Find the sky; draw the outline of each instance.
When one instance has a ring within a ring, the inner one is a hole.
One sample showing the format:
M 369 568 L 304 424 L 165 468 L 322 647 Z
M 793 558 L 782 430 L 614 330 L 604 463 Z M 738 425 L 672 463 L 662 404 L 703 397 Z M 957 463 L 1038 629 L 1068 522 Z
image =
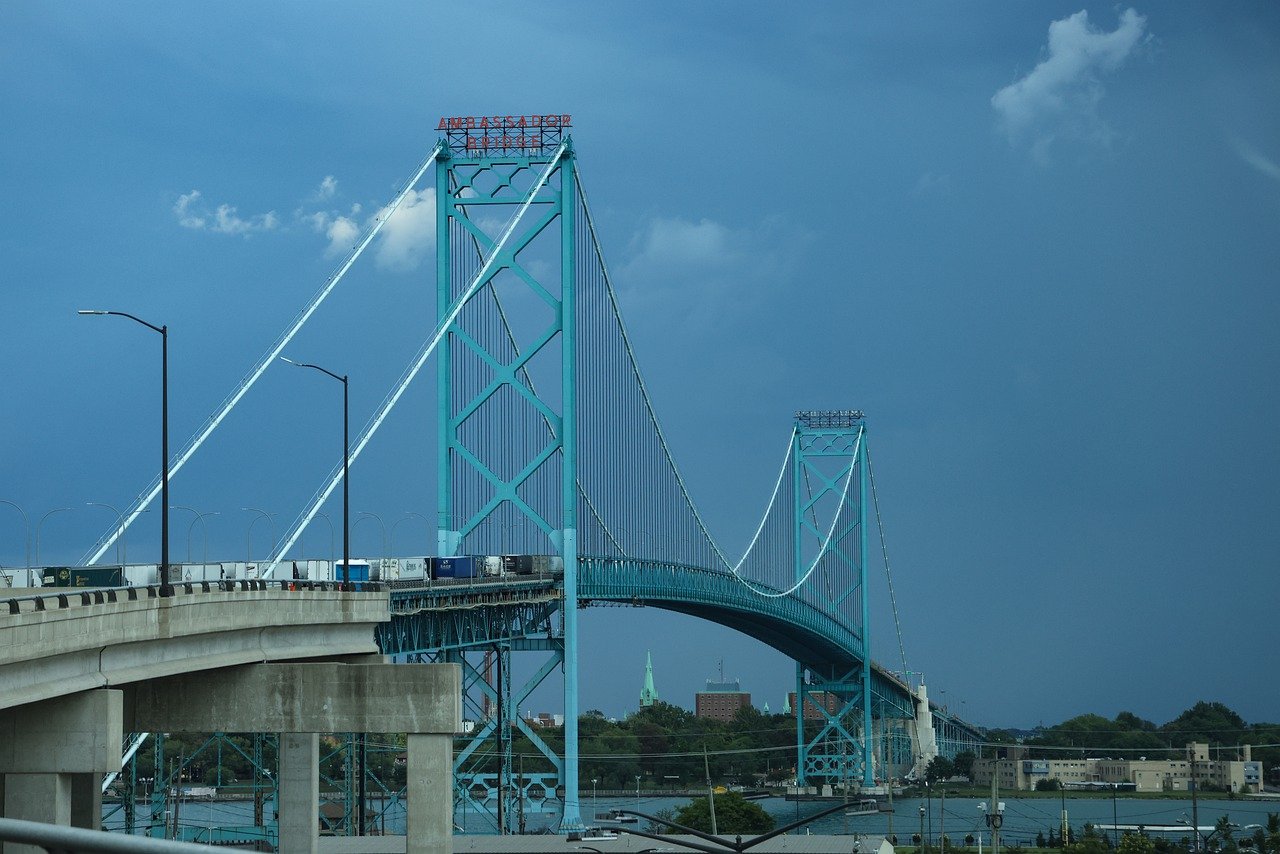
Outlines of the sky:
M 1273 3 L 801 3 L 349 3 L 15 2 L 0 5 L 0 254 L 5 327 L 0 339 L 0 497 L 25 509 L 44 564 L 77 563 L 115 517 L 93 501 L 124 508 L 158 471 L 158 340 L 123 319 L 77 317 L 77 308 L 124 310 L 170 328 L 171 442 L 180 448 L 257 361 L 435 144 L 441 115 L 572 113 L 577 160 L 638 356 L 674 455 L 709 526 L 731 554 L 747 545 L 768 495 L 796 409 L 864 409 L 907 661 L 942 703 L 982 726 L 1027 726 L 1126 710 L 1162 724 L 1201 699 L 1225 702 L 1249 721 L 1279 721 L 1268 636 L 1280 595 L 1280 398 L 1280 7 Z M 259 558 L 322 482 L 333 460 L 340 402 L 326 380 L 274 366 L 172 485 L 172 504 L 207 514 L 209 559 Z M 431 196 L 416 193 L 291 347 L 291 354 L 352 375 L 352 422 L 363 423 L 433 327 Z M 649 651 L 661 698 L 685 706 L 720 667 L 776 713 L 795 677 L 783 656 L 725 628 L 649 608 L 583 611 L 582 706 L 620 716 L 635 708 Z M 422 554 L 435 493 L 433 396 L 409 394 L 352 472 L 352 511 L 378 514 L 397 552 Z M 882 564 L 872 565 L 872 655 L 897 670 L 898 653 Z M 0 503 L 0 565 L 26 561 L 20 514 Z M 174 558 L 205 548 L 192 511 L 173 511 Z M 154 512 L 128 532 L 129 561 L 158 559 Z M 357 555 L 380 550 L 377 519 L 362 516 L 351 534 Z M 327 557 L 324 527 L 314 526 L 308 551 Z

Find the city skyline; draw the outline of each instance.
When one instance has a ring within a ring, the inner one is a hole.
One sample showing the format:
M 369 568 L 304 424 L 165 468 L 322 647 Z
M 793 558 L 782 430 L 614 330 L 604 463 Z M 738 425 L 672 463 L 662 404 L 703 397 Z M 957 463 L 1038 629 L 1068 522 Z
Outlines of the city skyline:
M 1202 699 L 1222 701 L 1251 721 L 1280 719 L 1259 640 L 1280 591 L 1280 454 L 1271 438 L 1279 370 L 1280 12 L 1274 4 L 930 4 L 917 8 L 802 6 L 793 15 L 759 3 L 437 7 L 388 2 L 369 15 L 347 6 L 142 4 L 111 10 L 90 4 L 15 2 L 0 10 L 1 106 L 8 118 L 0 174 L 10 196 L 0 215 L 7 317 L 0 496 L 24 508 L 44 563 L 75 564 L 158 471 L 159 341 L 145 330 L 75 316 L 78 309 L 125 310 L 169 330 L 171 438 L 180 447 L 251 367 L 435 144 L 440 116 L 554 110 L 571 115 L 579 163 L 639 362 L 673 454 L 710 529 L 733 557 L 747 544 L 766 503 L 796 409 L 865 410 L 902 637 L 900 650 L 876 530 L 871 541 L 872 657 L 889 669 L 924 673 L 932 697 L 981 725 L 1006 726 L 1127 710 L 1161 723 Z M 274 366 L 173 485 L 172 559 L 203 556 L 202 512 L 213 561 L 261 557 L 333 466 L 341 395 Z M 421 185 L 287 355 L 351 376 L 352 426 L 365 422 L 434 323 L 433 191 Z M 582 612 L 582 706 L 615 715 L 636 698 L 634 666 L 652 648 L 661 697 L 691 696 L 722 654 L 755 698 L 795 691 L 793 665 L 780 654 L 727 629 L 656 609 L 598 608 Z M 428 387 L 415 387 L 351 473 L 353 557 L 382 550 L 377 514 L 402 555 L 434 552 L 434 401 Z M 27 552 L 19 513 L 0 504 L 0 565 L 22 565 Z M 153 509 L 127 534 L 129 562 L 158 559 L 159 519 Z M 329 532 L 322 521 L 307 530 L 307 551 L 328 558 Z M 464 38 L 478 21 L 492 30 L 483 50 Z

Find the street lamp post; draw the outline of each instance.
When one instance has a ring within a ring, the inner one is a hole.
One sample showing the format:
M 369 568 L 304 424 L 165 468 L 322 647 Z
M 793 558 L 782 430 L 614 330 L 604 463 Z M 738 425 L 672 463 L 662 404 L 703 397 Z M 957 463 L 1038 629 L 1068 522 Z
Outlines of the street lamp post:
M 396 530 L 400 524 L 412 517 L 416 517 L 422 520 L 426 524 L 430 527 L 430 522 L 423 514 L 411 511 L 406 511 L 401 518 L 396 520 L 392 525 L 390 531 L 390 544 L 393 550 L 396 542 L 394 540 Z
M 282 360 L 292 365 L 317 370 L 341 382 L 343 386 L 343 537 L 344 544 L 343 553 L 343 576 L 342 581 L 344 588 L 349 588 L 350 582 L 349 533 L 349 486 L 348 477 L 349 455 L 349 384 L 347 375 L 340 376 L 335 373 L 317 365 L 297 362 L 281 356 Z
M 157 326 L 128 313 L 115 311 L 95 310 L 79 310 L 80 315 L 101 315 L 120 316 L 130 319 L 159 333 L 162 338 L 162 409 L 161 415 L 162 427 L 162 486 L 161 505 L 162 509 L 161 558 L 159 575 L 160 587 L 159 593 L 163 597 L 172 596 L 173 592 L 169 577 L 169 540 L 168 509 L 170 505 L 169 496 L 169 471 L 167 387 L 167 325 Z
M 0 499 L 0 504 L 5 504 L 14 508 L 21 514 L 24 525 L 24 538 L 25 564 L 28 569 L 31 565 L 31 545 L 29 520 L 24 509 L 14 502 L 6 499 Z
M 190 507 L 175 505 L 171 509 L 183 510 L 194 513 L 194 517 L 188 528 L 187 547 L 187 562 L 192 563 L 191 552 L 191 541 L 194 525 L 198 522 L 202 525 L 203 545 L 203 563 L 207 564 L 207 525 L 203 521 L 205 517 L 215 515 L 221 515 L 216 511 L 209 511 L 202 513 Z
M 329 559 L 331 564 L 333 563 L 334 555 L 334 530 L 332 521 L 328 514 L 323 512 L 317 512 L 317 516 L 324 518 L 328 526 L 330 537 L 330 542 Z
M 275 543 L 275 535 L 273 514 L 261 509 L 249 507 L 242 507 L 241 510 L 247 512 L 253 512 L 258 514 L 250 523 L 246 533 L 246 563 L 252 562 L 251 551 L 251 534 L 254 526 L 258 520 L 265 517 L 268 521 L 271 531 L 271 543 Z
M 925 818 L 926 810 L 924 806 L 919 807 L 920 829 L 919 838 L 921 851 L 925 850 L 924 846 L 925 842 Z
M 124 518 L 117 508 L 110 504 L 99 502 L 86 502 L 86 506 L 92 506 L 101 507 L 109 510 L 116 515 L 120 530 L 119 545 L 117 549 L 117 556 L 122 566 L 127 564 L 127 542 L 125 530 Z M 38 560 L 38 548 L 37 550 L 37 562 Z
M 383 556 L 387 556 L 388 552 L 387 529 L 380 515 L 371 512 L 363 511 L 358 511 L 358 520 L 368 517 L 374 519 L 379 524 Z
M 41 528 L 44 522 L 49 516 L 59 512 L 66 512 L 72 508 L 55 508 L 43 514 L 37 525 L 36 534 L 36 542 L 35 553 L 37 566 L 40 564 L 40 544 L 41 540 L 40 536 Z

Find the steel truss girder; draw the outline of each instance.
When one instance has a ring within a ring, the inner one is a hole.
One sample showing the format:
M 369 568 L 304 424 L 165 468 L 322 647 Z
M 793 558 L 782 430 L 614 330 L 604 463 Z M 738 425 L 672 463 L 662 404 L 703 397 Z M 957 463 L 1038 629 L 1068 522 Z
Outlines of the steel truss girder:
M 548 599 L 541 601 L 527 601 L 504 604 L 493 604 L 445 610 L 425 610 L 404 614 L 393 613 L 391 621 L 375 628 L 375 639 L 384 654 L 395 655 L 490 646 L 501 641 L 532 635 L 551 635 L 555 633 L 552 617 L 559 607 L 559 600 Z

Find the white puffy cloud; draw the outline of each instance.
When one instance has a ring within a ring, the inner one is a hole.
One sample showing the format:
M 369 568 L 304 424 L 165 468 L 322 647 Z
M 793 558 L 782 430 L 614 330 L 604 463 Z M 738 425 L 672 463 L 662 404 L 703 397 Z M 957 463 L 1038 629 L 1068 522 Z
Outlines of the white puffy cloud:
M 337 187 L 337 180 L 331 175 L 327 175 L 322 181 L 317 191 L 317 198 L 322 199 L 332 199 L 336 193 Z
M 375 261 L 380 268 L 398 271 L 409 271 L 417 268 L 426 254 L 435 250 L 435 192 L 433 187 L 421 190 L 410 190 L 398 208 L 392 213 L 380 232 Z M 386 206 L 378 212 L 377 217 L 387 217 L 387 211 Z
M 1248 144 L 1240 140 L 1235 140 L 1234 145 L 1237 153 L 1245 163 L 1253 168 L 1263 175 L 1272 179 L 1280 181 L 1280 165 L 1263 154 Z
M 212 209 L 204 202 L 201 192 L 194 189 L 189 193 L 180 195 L 174 205 L 173 210 L 180 226 L 194 230 L 205 230 L 217 233 L 246 235 L 257 232 L 271 231 L 279 227 L 279 219 L 274 211 L 245 218 L 240 217 L 235 206 L 223 203 Z
M 1091 25 L 1085 9 L 1050 24 L 1045 56 L 1028 74 L 997 92 L 990 100 L 1011 143 L 1029 143 L 1035 151 L 1043 155 L 1055 138 L 1066 136 L 1105 143 L 1111 136 L 1110 130 L 1097 114 L 1097 107 L 1105 92 L 1100 77 L 1119 68 L 1148 37 L 1145 32 L 1146 19 L 1131 8 L 1124 11 L 1115 30 L 1107 33 Z
M 360 227 L 352 217 L 326 212 L 316 212 L 301 217 L 315 232 L 323 234 L 329 242 L 324 253 L 327 258 L 345 254 L 355 245 L 360 233 Z M 352 211 L 352 215 L 358 214 L 360 209 L 359 205 L 354 205 Z
M 198 204 L 202 194 L 197 190 L 193 189 L 190 193 L 180 195 L 173 209 L 179 223 L 183 227 L 191 229 L 203 229 L 206 224 L 206 218 L 193 212 L 192 207 Z
M 625 262 L 616 268 L 617 286 L 629 309 L 669 311 L 672 305 L 680 305 L 679 322 L 687 331 L 695 331 L 723 321 L 725 313 L 745 308 L 772 293 L 787 277 L 793 254 L 808 242 L 808 235 L 793 233 L 780 221 L 768 220 L 753 226 L 734 228 L 713 220 L 657 217 L 645 224 L 631 241 Z

